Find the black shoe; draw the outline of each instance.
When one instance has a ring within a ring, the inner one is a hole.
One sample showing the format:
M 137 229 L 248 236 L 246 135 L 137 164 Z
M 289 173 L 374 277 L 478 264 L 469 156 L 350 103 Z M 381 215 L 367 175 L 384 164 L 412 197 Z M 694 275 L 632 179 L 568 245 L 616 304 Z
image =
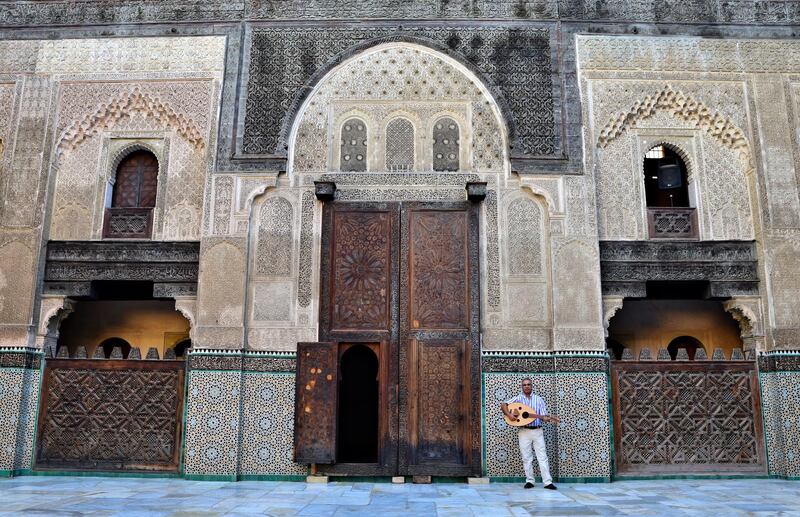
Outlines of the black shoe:
M 553 490 L 557 490 L 557 488 L 554 484 L 550 483 L 552 484 L 545 485 L 544 488 L 546 489 Z
M 534 486 L 534 484 L 529 482 L 526 482 L 523 488 L 528 489 L 533 488 Z

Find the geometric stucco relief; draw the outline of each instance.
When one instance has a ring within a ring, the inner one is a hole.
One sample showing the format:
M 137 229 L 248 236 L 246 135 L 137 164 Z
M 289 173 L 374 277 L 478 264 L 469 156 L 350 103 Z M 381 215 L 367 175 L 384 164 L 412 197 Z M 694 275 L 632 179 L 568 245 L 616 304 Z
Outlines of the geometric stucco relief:
M 669 84 L 658 91 L 639 100 L 625 112 L 619 113 L 599 130 L 598 145 L 602 147 L 606 146 L 628 128 L 636 126 L 637 121 L 646 119 L 656 114 L 660 110 L 666 111 L 675 117 L 688 123 L 695 128 L 702 130 L 721 142 L 726 147 L 739 152 L 741 158 L 746 161 L 749 157 L 747 139 L 743 131 L 739 128 L 727 117 L 710 109 L 690 96 L 680 91 L 675 91 Z
M 155 239 L 182 240 L 198 239 L 203 202 L 204 181 L 207 173 L 208 139 L 213 127 L 211 115 L 215 101 L 215 84 L 213 80 L 176 81 L 117 83 L 102 82 L 88 83 L 68 83 L 63 85 L 59 113 L 60 140 L 57 146 L 57 174 L 51 231 L 51 238 L 88 240 L 99 237 L 106 197 L 105 191 L 111 188 L 115 172 L 112 168 L 124 155 L 103 159 L 110 153 L 114 138 L 146 142 L 152 139 L 170 140 L 169 153 L 156 153 L 160 161 L 159 184 L 155 213 Z
M 416 152 L 409 165 L 414 170 L 433 170 L 432 134 L 435 122 L 447 116 L 460 126 L 460 170 L 472 170 L 478 172 L 504 172 L 506 134 L 498 107 L 487 91 L 473 75 L 453 60 L 436 51 L 418 45 L 395 43 L 376 46 L 358 54 L 330 72 L 320 83 L 304 105 L 290 147 L 293 151 L 293 171 L 298 172 L 339 171 L 341 130 L 345 122 L 354 118 L 367 124 L 367 170 L 387 170 L 386 149 L 393 149 L 395 144 L 386 142 L 386 137 L 396 137 L 396 131 L 387 131 L 388 124 L 399 116 L 411 125 Z
M 689 96 L 666 85 L 654 95 L 647 95 L 635 101 L 630 109 L 620 112 L 600 130 L 594 153 L 600 239 L 646 239 L 643 178 L 644 141 L 660 142 L 674 149 L 682 156 L 690 173 L 689 187 L 696 199 L 702 238 L 707 240 L 752 239 L 754 230 L 750 195 L 755 180 L 749 172 L 751 167 L 750 148 L 742 130 L 729 119 Z M 633 88 L 627 80 L 624 89 L 642 91 L 652 82 L 643 81 Z M 596 80 L 607 89 L 616 82 Z M 604 97 L 594 100 L 599 106 L 605 103 Z M 691 143 L 692 149 L 684 149 L 686 143 Z M 706 89 L 713 88 L 714 84 L 704 84 Z M 595 114 L 604 109 L 596 106 Z

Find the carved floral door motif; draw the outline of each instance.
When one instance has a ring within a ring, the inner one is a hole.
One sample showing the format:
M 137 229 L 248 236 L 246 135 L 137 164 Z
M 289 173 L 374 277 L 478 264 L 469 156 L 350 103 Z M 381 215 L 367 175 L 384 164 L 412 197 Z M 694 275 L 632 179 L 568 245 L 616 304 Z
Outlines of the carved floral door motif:
M 479 305 L 478 208 L 468 203 L 386 203 L 352 204 L 333 203 L 326 205 L 323 225 L 320 336 L 329 350 L 323 372 L 338 370 L 332 363 L 344 347 L 363 342 L 377 351 L 379 366 L 378 463 L 345 464 L 336 462 L 335 430 L 325 440 L 325 454 L 303 456 L 308 462 L 324 463 L 323 472 L 368 475 L 476 475 L 480 473 L 479 376 Z M 297 391 L 325 390 L 326 406 L 335 413 L 340 405 L 327 382 L 322 387 L 306 373 L 320 370 L 298 347 Z M 295 451 L 308 451 L 314 448 L 304 438 L 315 422 L 336 422 L 336 416 L 328 414 L 304 420 L 303 409 L 298 404 L 295 435 Z

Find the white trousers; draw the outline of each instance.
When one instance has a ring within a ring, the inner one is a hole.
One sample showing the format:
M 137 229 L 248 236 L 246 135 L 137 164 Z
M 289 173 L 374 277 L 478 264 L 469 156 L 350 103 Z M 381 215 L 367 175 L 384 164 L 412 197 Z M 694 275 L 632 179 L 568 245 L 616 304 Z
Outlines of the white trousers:
M 535 483 L 533 462 L 534 456 L 534 451 L 538 462 L 544 485 L 552 484 L 552 478 L 550 474 L 546 448 L 544 437 L 542 429 L 520 428 L 518 432 L 519 445 L 524 467 L 526 478 L 526 482 Z

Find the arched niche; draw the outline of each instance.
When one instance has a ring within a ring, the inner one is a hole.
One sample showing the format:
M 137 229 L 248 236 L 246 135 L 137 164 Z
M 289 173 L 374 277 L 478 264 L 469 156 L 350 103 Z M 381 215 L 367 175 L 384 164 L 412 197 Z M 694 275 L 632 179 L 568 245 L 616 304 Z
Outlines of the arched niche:
M 404 42 L 383 43 L 363 50 L 340 63 L 321 78 L 298 111 L 288 139 L 289 157 L 288 174 L 338 171 L 341 154 L 338 132 L 342 114 L 355 109 L 367 114 L 362 118 L 367 125 L 368 143 L 368 157 L 367 170 L 380 172 L 386 170 L 384 147 L 385 125 L 399 108 L 410 113 L 410 119 L 417 119 L 420 124 L 415 132 L 415 149 L 421 158 L 417 166 L 426 171 L 433 171 L 431 135 L 421 130 L 430 126 L 444 112 L 452 112 L 460 126 L 460 146 L 468 151 L 467 158 L 460 163 L 460 170 L 504 173 L 508 171 L 508 132 L 497 102 L 483 83 L 465 66 L 446 54 L 422 45 Z M 471 120 L 470 126 L 463 125 L 463 120 Z

